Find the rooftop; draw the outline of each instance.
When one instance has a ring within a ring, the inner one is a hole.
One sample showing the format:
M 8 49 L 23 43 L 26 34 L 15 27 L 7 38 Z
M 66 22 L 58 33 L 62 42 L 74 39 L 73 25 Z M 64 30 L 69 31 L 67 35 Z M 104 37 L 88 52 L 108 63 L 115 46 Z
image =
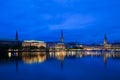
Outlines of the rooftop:
M 24 42 L 35 42 L 40 43 L 44 43 L 44 41 L 32 40 L 24 40 Z

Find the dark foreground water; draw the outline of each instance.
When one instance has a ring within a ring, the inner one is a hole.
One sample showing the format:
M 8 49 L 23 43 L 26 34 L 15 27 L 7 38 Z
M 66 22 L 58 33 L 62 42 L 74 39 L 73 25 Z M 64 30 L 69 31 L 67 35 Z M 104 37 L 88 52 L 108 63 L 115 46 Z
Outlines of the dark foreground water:
M 59 52 L 20 52 L 22 53 L 15 52 L 1 53 L 0 62 L 0 80 L 120 80 L 120 59 L 119 52 L 111 52 L 93 51 L 70 51 L 68 52 L 63 51 Z

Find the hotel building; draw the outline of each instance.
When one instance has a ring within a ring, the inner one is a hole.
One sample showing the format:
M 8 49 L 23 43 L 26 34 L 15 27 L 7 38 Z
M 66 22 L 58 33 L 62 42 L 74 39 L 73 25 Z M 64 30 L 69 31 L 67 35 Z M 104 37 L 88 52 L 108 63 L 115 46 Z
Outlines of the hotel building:
M 40 47 L 46 47 L 46 43 L 43 41 L 31 40 L 26 40 L 22 42 L 22 45 L 23 47 L 28 46 L 34 46 L 39 48 Z

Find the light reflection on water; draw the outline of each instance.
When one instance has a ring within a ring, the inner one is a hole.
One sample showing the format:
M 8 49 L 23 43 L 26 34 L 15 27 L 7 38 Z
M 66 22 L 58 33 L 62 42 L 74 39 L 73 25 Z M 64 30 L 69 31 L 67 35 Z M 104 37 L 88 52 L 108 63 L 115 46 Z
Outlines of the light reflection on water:
M 22 80 L 20 79 L 28 80 L 26 79 L 35 80 L 55 80 L 53 79 L 62 80 L 89 80 L 87 79 L 94 80 L 120 80 L 119 76 L 120 70 L 120 52 L 104 51 L 60 51 L 58 52 L 16 52 L 0 53 L 2 54 L 0 58 L 0 75 L 1 79 L 0 80 L 6 80 L 10 79 L 15 80 Z M 5 54 L 7 55 L 2 55 Z M 8 77 L 5 77 L 6 76 Z

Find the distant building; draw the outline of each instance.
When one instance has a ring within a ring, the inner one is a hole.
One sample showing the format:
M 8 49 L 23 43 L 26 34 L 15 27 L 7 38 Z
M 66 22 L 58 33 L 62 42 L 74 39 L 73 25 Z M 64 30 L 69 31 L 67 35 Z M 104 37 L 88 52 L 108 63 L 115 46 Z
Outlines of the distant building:
M 18 31 L 16 29 L 16 41 L 19 41 Z
M 29 46 L 42 47 L 46 47 L 46 43 L 43 41 L 31 40 L 26 40 L 22 42 L 22 46 Z
M 15 46 L 20 45 L 20 41 L 19 43 L 14 40 L 0 40 L 0 46 L 6 46 L 11 47 Z
M 47 47 L 50 51 L 55 50 L 64 50 L 65 48 L 64 39 L 63 30 L 61 30 L 60 41 L 61 42 L 47 42 Z
M 64 39 L 63 30 L 61 30 L 60 42 L 60 43 L 64 43 Z
M 113 43 L 112 45 L 112 49 L 115 50 L 120 50 L 120 43 Z
M 104 38 L 104 48 L 106 48 L 107 44 L 107 38 L 105 33 Z
M 70 42 L 65 44 L 66 48 L 75 48 L 77 44 L 74 42 Z
M 55 49 L 58 50 L 65 49 L 65 44 L 63 43 L 58 43 L 56 44 L 55 45 Z
M 103 50 L 105 48 L 101 45 L 83 45 L 84 50 Z
M 65 49 L 64 39 L 63 30 L 61 30 L 60 42 L 55 44 L 55 48 L 56 50 L 60 50 L 63 49 L 61 50 Z
M 106 33 L 104 36 L 104 49 L 111 49 L 111 44 L 108 44 L 107 39 Z
M 0 46 L 12 47 L 17 46 L 21 46 L 21 43 L 18 38 L 18 31 L 16 31 L 16 35 L 15 40 L 0 40 Z
M 47 49 L 50 50 L 54 50 L 55 48 L 55 44 L 58 42 L 47 42 L 46 45 Z

